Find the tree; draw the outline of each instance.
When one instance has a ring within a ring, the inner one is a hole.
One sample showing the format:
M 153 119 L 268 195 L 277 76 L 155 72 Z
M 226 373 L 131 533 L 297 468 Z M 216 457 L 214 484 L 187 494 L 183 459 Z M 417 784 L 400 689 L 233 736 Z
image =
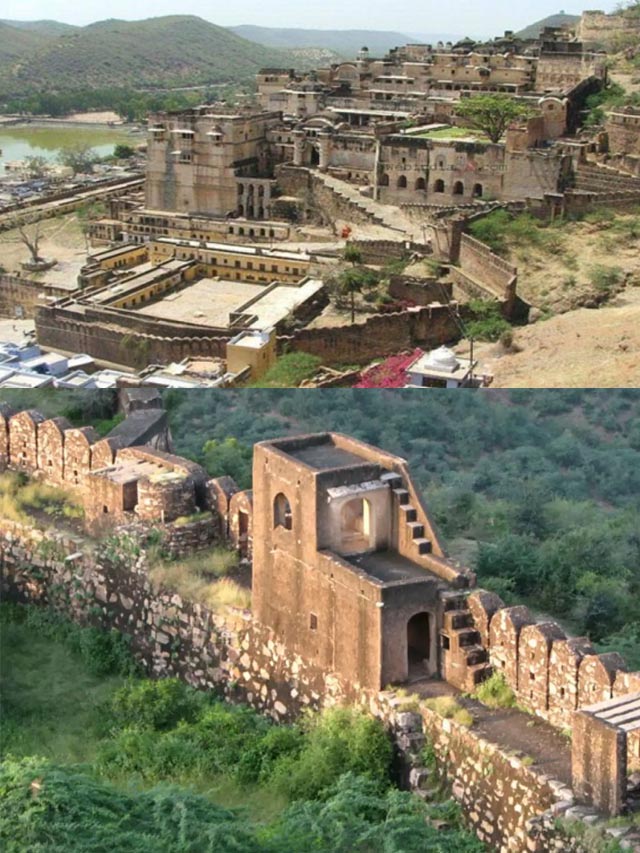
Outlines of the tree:
M 129 159 L 135 155 L 135 149 L 131 146 L 124 144 L 117 144 L 114 148 L 113 156 L 117 159 Z
M 512 122 L 529 118 L 532 114 L 528 107 L 515 101 L 507 95 L 497 94 L 486 94 L 463 99 L 456 108 L 456 114 L 467 121 L 471 126 L 484 132 L 493 143 L 498 143 Z
M 49 171 L 49 167 L 47 159 L 44 157 L 35 155 L 24 158 L 25 170 L 28 177 L 32 179 L 43 178 Z
M 41 228 L 42 223 L 37 218 L 37 214 L 32 214 L 20 213 L 15 215 L 10 222 L 12 227 L 2 241 L 6 243 L 21 243 L 28 249 L 30 256 L 30 262 L 34 264 L 40 264 L 44 262 L 44 258 L 40 254 L 40 245 L 42 237 Z
M 376 273 L 363 267 L 355 267 L 345 270 L 338 276 L 334 291 L 340 296 L 344 296 L 348 298 L 350 303 L 351 317 L 351 323 L 353 324 L 355 320 L 355 298 L 356 294 L 362 294 L 376 286 L 378 282 L 378 277 Z
M 344 260 L 352 264 L 354 267 L 363 263 L 363 258 L 361 250 L 357 246 L 352 243 L 347 243 L 343 251 L 343 256 Z
M 79 143 L 60 150 L 59 159 L 60 164 L 72 170 L 74 176 L 78 174 L 86 174 L 91 173 L 93 166 L 98 160 L 91 146 Z

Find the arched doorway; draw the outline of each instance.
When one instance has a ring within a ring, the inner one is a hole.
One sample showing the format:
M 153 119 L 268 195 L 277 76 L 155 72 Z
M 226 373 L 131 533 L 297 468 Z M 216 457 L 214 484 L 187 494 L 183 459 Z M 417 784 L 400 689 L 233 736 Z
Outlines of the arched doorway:
M 407 625 L 407 641 L 408 671 L 410 676 L 427 675 L 429 671 L 429 666 L 431 646 L 430 629 L 430 615 L 426 611 L 413 615 Z
M 343 505 L 341 512 L 341 539 L 340 548 L 341 552 L 356 554 L 369 550 L 372 546 L 372 539 L 373 535 L 371 505 L 365 498 L 354 498 Z

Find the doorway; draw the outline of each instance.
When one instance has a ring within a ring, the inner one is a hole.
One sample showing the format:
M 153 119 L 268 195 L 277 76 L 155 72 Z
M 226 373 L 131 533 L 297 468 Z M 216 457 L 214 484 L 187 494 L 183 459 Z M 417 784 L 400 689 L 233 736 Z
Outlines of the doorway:
M 431 622 L 429 613 L 423 612 L 414 615 L 409 621 L 407 627 L 407 640 L 408 670 L 410 676 L 427 675 L 429 671 L 431 644 L 430 632 Z

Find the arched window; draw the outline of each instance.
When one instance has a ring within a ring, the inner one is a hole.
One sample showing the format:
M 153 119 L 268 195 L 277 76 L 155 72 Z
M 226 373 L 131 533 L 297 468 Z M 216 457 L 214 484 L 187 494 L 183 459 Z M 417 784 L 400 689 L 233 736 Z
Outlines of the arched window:
M 425 179 L 421 177 L 416 180 L 415 187 L 416 190 L 422 190 L 422 191 L 426 190 L 426 183 Z
M 445 191 L 445 185 L 444 181 L 445 180 L 439 179 L 435 181 L 434 186 L 434 192 L 437 193 L 444 193 Z
M 438 157 L 436 160 L 435 168 L 438 170 L 443 170 L 445 167 L 445 158 L 443 157 Z
M 389 175 L 385 173 L 380 178 L 379 182 L 379 186 L 384 187 L 388 187 L 389 185 Z
M 289 501 L 283 493 L 280 493 L 275 496 L 273 508 L 274 522 L 273 526 L 276 528 L 281 526 L 287 530 L 292 530 L 292 514 Z
M 238 186 L 238 195 L 243 195 L 244 191 L 244 185 L 240 184 Z
M 398 179 L 397 180 L 397 188 L 402 189 L 406 188 L 407 186 L 407 179 L 405 175 L 400 175 Z
M 454 184 L 453 191 L 453 195 L 464 195 L 464 186 L 463 182 L 459 181 L 458 181 Z
M 482 198 L 483 196 L 483 185 L 479 183 L 478 183 L 474 185 L 473 190 L 473 197 L 476 198 Z

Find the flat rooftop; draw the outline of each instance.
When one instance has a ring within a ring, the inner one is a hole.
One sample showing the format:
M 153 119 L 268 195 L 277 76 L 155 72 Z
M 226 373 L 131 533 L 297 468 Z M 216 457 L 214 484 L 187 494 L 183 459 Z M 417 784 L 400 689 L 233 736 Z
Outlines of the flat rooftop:
M 360 456 L 335 446 L 331 441 L 321 443 L 294 450 L 285 450 L 287 454 L 307 465 L 318 470 L 326 470 L 363 464 L 368 461 Z
M 383 550 L 343 558 L 349 563 L 363 570 L 369 575 L 385 583 L 390 583 L 417 580 L 440 580 L 435 574 L 393 551 Z
M 227 327 L 229 323 L 229 315 L 249 300 L 259 295 L 267 285 L 261 285 L 221 279 L 203 278 L 153 302 L 136 308 L 136 312 L 149 316 L 206 326 Z

